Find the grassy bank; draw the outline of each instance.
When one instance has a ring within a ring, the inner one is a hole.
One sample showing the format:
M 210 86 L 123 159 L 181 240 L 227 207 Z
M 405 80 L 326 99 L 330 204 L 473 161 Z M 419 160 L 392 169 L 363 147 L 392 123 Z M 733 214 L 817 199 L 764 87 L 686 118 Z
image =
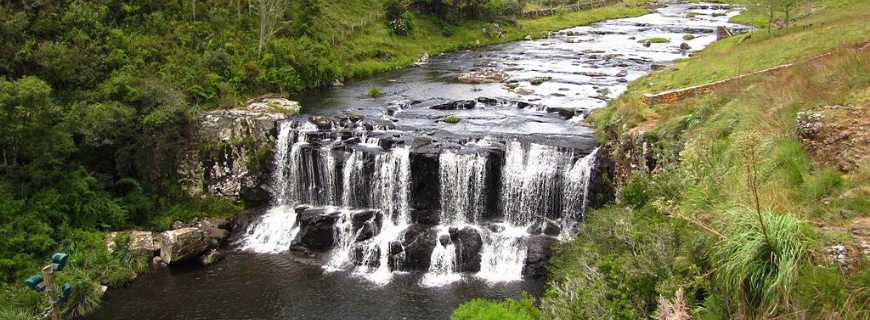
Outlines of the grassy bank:
M 790 29 L 763 30 L 718 42 L 689 59 L 633 82 L 626 93 L 590 118 L 609 146 L 639 140 L 649 143 L 656 169 L 649 172 L 636 170 L 625 177 L 614 204 L 591 212 L 578 239 L 562 244 L 551 261 L 549 290 L 526 319 L 785 319 L 870 319 L 870 263 L 860 253 L 870 211 L 870 165 L 866 161 L 848 169 L 832 164 L 798 137 L 797 119 L 800 112 L 822 112 L 826 106 L 839 105 L 858 112 L 826 119 L 847 122 L 856 133 L 867 129 L 860 114 L 870 106 L 870 52 L 853 50 L 870 40 L 870 29 L 866 26 L 870 4 L 865 1 L 823 1 L 804 4 Z M 772 74 L 756 76 L 709 94 L 666 105 L 647 106 L 639 100 L 643 94 L 704 83 L 785 63 L 799 62 L 825 52 L 834 52 L 829 57 Z M 838 244 L 850 250 L 844 264 L 833 261 L 828 250 Z M 491 302 L 484 307 L 476 300 L 473 310 L 502 310 L 517 303 Z M 746 15 L 758 25 L 767 25 L 759 8 L 752 8 Z M 861 147 L 844 143 L 838 146 L 845 150 Z M 485 311 L 478 317 L 465 316 L 460 319 L 485 319 Z M 621 160 L 625 155 L 614 153 L 610 157 Z

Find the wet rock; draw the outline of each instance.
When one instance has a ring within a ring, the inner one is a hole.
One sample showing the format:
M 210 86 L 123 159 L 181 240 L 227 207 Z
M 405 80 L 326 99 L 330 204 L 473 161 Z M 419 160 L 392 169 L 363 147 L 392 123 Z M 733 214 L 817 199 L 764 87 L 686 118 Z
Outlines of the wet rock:
M 463 272 L 476 272 L 480 271 L 481 258 L 482 238 L 480 234 L 476 228 L 470 227 L 459 228 L 455 227 L 449 228 L 450 239 L 455 245 L 458 271 Z
M 446 246 L 450 244 L 451 244 L 451 242 L 450 235 L 446 234 L 439 236 L 438 240 L 438 244 L 442 246 Z
M 410 213 L 411 220 L 413 223 L 432 226 L 440 224 L 440 212 L 436 210 L 426 209 L 422 210 L 412 210 Z
M 530 80 L 529 81 L 531 85 L 539 85 L 547 81 L 553 80 L 552 79 L 552 77 L 547 76 L 545 77 L 537 77 L 533 78 Z
M 199 260 L 198 260 L 201 265 L 206 266 L 213 264 L 223 259 L 224 255 L 219 251 L 215 249 L 213 249 L 199 257 Z
M 502 225 L 494 223 L 487 223 L 482 225 L 484 228 L 492 232 L 498 233 L 504 231 L 505 229 L 506 228 Z
M 663 69 L 667 67 L 667 65 L 661 64 L 651 64 L 650 67 L 650 69 L 654 71 Z
M 208 248 L 208 241 L 203 231 L 197 228 L 190 227 L 167 231 L 160 233 L 160 256 L 163 261 L 168 264 L 174 264 L 192 257 L 196 257 Z
M 464 110 L 473 109 L 477 103 L 473 100 L 459 100 L 441 104 L 430 107 L 431 109 L 438 110 Z
M 424 271 L 428 270 L 431 260 L 431 255 L 435 247 L 437 240 L 437 235 L 430 227 L 417 224 L 408 227 L 405 231 L 402 238 L 402 245 L 404 248 L 404 259 L 401 263 L 402 270 L 411 270 Z
M 548 112 L 555 113 L 559 114 L 562 118 L 567 119 L 569 119 L 575 116 L 575 111 L 577 110 L 571 107 L 547 107 L 546 111 Z
M 651 46 L 651 42 L 647 41 L 643 41 L 645 42 L 642 42 L 642 45 L 645 47 L 649 47 Z
M 335 121 L 332 119 L 328 117 L 322 116 L 312 116 L 308 118 L 309 122 L 315 125 L 318 129 L 323 130 L 329 130 L 333 128 L 334 126 Z
M 471 84 L 496 83 L 501 82 L 508 80 L 509 76 L 506 72 L 492 67 L 488 67 L 480 70 L 469 72 L 464 73 L 460 74 L 457 78 L 460 82 Z
M 486 105 L 493 106 L 498 104 L 498 100 L 493 98 L 484 97 L 481 97 L 477 98 L 478 103 L 479 102 Z
M 320 251 L 330 249 L 334 244 L 334 227 L 339 217 L 339 212 L 332 211 L 322 208 L 312 208 L 304 211 L 297 217 L 300 227 L 295 240 L 293 242 L 312 250 Z
M 628 71 L 626 70 L 621 70 L 614 75 L 614 76 L 619 77 L 626 77 L 628 75 Z
M 552 255 L 552 246 L 558 241 L 554 238 L 542 235 L 534 235 L 527 238 L 527 253 L 525 263 L 522 272 L 523 276 L 531 278 L 535 278 L 542 279 L 547 277 L 547 264 Z
M 512 90 L 517 94 L 522 95 L 530 95 L 535 93 L 535 91 L 531 89 L 523 87 L 518 87 Z
M 687 51 L 691 49 L 691 46 L 687 43 L 686 42 L 682 42 L 679 48 L 684 51 Z
M 411 199 L 411 208 L 418 210 L 440 210 L 440 178 L 439 171 L 440 169 L 438 153 L 434 151 L 421 153 L 413 152 L 411 155 L 411 172 L 415 173 L 411 175 L 410 192 L 414 195 Z

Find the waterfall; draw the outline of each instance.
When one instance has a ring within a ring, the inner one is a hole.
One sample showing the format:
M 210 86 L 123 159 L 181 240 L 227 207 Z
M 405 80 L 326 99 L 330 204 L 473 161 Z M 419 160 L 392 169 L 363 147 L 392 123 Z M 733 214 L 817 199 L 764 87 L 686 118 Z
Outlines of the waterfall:
M 278 124 L 278 136 L 275 145 L 274 171 L 272 176 L 271 185 L 275 195 L 274 204 L 279 206 L 282 205 L 287 205 L 287 187 L 288 183 L 286 175 L 286 165 L 288 153 L 287 147 L 291 140 L 291 136 L 293 133 L 291 123 L 285 121 Z
M 421 285 L 428 287 L 442 286 L 457 281 L 461 279 L 461 274 L 456 272 L 458 268 L 458 261 L 456 253 L 456 246 L 451 240 L 448 228 L 444 227 L 437 233 L 436 244 L 432 254 L 430 266 L 428 271 L 421 280 Z
M 247 228 L 246 235 L 241 241 L 240 246 L 242 250 L 251 251 L 259 253 L 279 253 L 288 250 L 299 229 L 296 220 L 297 214 L 293 209 L 287 206 L 277 206 L 270 209 Z
M 537 217 L 552 217 L 559 212 L 562 199 L 561 180 L 561 169 L 571 157 L 571 153 L 560 150 L 556 147 L 537 144 L 530 144 L 526 148 L 518 141 L 511 141 L 506 148 L 505 163 L 503 169 L 501 194 L 502 208 L 506 221 L 514 225 L 527 225 Z
M 441 224 L 453 224 L 476 223 L 480 221 L 480 217 L 485 208 L 487 159 L 486 154 L 458 154 L 447 150 L 439 155 L 439 167 L 441 202 Z
M 565 208 L 562 217 L 563 222 L 569 219 L 580 219 L 584 217 L 588 199 L 588 190 L 592 175 L 592 171 L 594 167 L 598 151 L 597 148 L 584 157 L 578 160 L 572 165 L 568 169 L 565 173 L 565 184 L 563 194 Z
M 246 236 L 240 242 L 242 250 L 275 254 L 288 250 L 300 229 L 293 206 L 301 204 L 330 207 L 334 217 L 332 250 L 324 266 L 327 271 L 347 270 L 376 284 L 388 284 L 399 265 L 398 255 L 404 254 L 406 248 L 401 247 L 402 235 L 412 222 L 410 217 L 411 147 L 401 144 L 384 151 L 381 141 L 367 130 L 354 130 L 352 134 L 360 142 L 349 145 L 332 132 L 322 131 L 308 123 L 294 129 L 289 121 L 278 125 L 271 188 L 275 194 L 274 207 L 248 227 Z M 587 193 L 597 150 L 582 157 L 574 149 L 510 140 L 505 143 L 504 159 L 491 159 L 492 153 L 481 149 L 495 146 L 489 139 L 466 144 L 465 150 L 443 150 L 438 156 L 437 170 L 439 187 L 440 225 L 435 227 L 437 237 L 427 272 L 420 281 L 422 286 L 438 286 L 461 280 L 461 260 L 467 253 L 461 253 L 470 243 L 454 242 L 449 232 L 451 226 L 467 231 L 459 237 L 480 237 L 480 271 L 475 275 L 489 283 L 521 280 L 527 254 L 528 229 L 542 218 L 551 220 L 561 219 L 563 234 L 574 220 L 582 218 L 587 202 Z M 489 192 L 497 192 L 499 208 L 504 220 L 482 228 L 483 217 L 497 210 L 489 207 Z M 376 214 L 363 222 L 358 214 L 369 214 L 362 208 L 378 210 Z M 500 181 L 489 175 L 492 166 L 500 166 Z
M 481 270 L 475 275 L 491 283 L 496 282 L 514 281 L 522 279 L 522 273 L 527 253 L 527 248 L 524 238 L 528 235 L 524 227 L 519 227 L 501 224 L 496 227 L 505 229 L 497 231 L 489 230 L 484 231 L 483 243 L 484 243 L 481 254 Z

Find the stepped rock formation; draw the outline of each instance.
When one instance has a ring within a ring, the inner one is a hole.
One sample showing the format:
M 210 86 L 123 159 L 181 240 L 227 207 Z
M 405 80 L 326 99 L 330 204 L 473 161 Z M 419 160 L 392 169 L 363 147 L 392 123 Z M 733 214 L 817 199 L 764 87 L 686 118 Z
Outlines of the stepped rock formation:
M 261 98 L 250 101 L 245 109 L 219 110 L 204 112 L 190 125 L 189 136 L 183 149 L 177 171 L 180 183 L 185 191 L 194 196 L 208 195 L 246 201 L 252 203 L 265 203 L 268 199 L 268 190 L 264 189 L 268 178 L 267 173 L 275 138 L 276 122 L 299 112 L 298 103 L 278 98 Z

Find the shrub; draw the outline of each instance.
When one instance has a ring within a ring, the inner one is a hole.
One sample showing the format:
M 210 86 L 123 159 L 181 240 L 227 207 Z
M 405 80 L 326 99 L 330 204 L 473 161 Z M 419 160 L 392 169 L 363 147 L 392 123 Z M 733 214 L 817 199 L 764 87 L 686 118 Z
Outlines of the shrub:
M 714 247 L 713 264 L 718 267 L 714 274 L 716 282 L 729 298 L 737 303 L 745 315 L 752 318 L 762 315 L 774 315 L 787 309 L 792 300 L 792 292 L 797 280 L 799 268 L 807 254 L 810 237 L 807 227 L 803 222 L 789 214 L 777 214 L 767 211 L 762 214 L 764 225 L 760 224 L 755 213 L 745 209 L 736 209 L 726 212 L 725 239 Z
M 450 320 L 531 320 L 539 318 L 539 312 L 534 305 L 534 301 L 525 294 L 524 298 L 520 300 L 508 299 L 501 302 L 490 300 L 477 298 L 464 303 L 457 308 L 451 316 Z
M 390 0 L 385 3 L 384 8 L 385 18 L 388 26 L 393 34 L 400 35 L 409 35 L 412 29 L 412 24 L 411 22 L 412 18 L 411 14 L 407 11 L 407 6 L 402 0 Z
M 369 97 L 375 98 L 379 97 L 383 95 L 383 93 L 381 89 L 376 87 L 373 87 L 369 89 L 367 94 L 368 94 Z

